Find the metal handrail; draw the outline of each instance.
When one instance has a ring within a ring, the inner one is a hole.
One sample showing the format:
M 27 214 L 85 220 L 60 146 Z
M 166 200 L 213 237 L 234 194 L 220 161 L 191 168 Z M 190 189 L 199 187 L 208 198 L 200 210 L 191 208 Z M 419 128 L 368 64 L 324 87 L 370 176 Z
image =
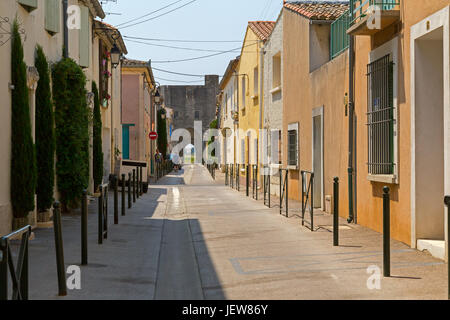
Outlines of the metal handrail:
M 314 172 L 302 170 L 301 172 L 302 182 L 301 186 L 302 190 L 302 226 L 306 225 L 305 224 L 305 216 L 306 210 L 308 203 L 309 199 L 310 225 L 310 230 L 314 232 Z M 309 175 L 309 180 L 308 178 Z
M 28 263 L 29 259 L 28 254 L 29 243 L 28 241 L 31 234 L 31 226 L 28 225 L 24 227 L 0 238 L 0 251 L 2 254 L 0 264 L 0 300 L 8 300 L 8 273 L 10 274 L 13 290 L 11 298 L 13 300 L 28 300 L 28 288 L 29 284 L 28 279 Z M 11 238 L 21 234 L 22 236 L 17 262 L 15 267 L 12 257 L 11 248 L 9 242 Z

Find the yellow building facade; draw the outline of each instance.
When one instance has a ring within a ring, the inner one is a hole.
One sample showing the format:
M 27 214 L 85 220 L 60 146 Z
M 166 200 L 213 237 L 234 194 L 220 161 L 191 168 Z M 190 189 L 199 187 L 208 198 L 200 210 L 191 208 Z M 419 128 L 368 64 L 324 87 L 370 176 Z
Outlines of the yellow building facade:
M 259 132 L 262 127 L 263 111 L 263 89 L 262 85 L 263 81 L 263 45 L 272 32 L 275 22 L 269 21 L 254 21 L 249 22 L 244 40 L 236 75 L 237 83 L 239 114 L 239 125 L 236 134 L 236 141 L 238 142 L 236 148 L 237 153 L 236 158 L 237 162 L 244 168 L 248 165 L 255 165 L 259 163 Z M 241 170 L 241 175 L 245 177 L 245 170 Z

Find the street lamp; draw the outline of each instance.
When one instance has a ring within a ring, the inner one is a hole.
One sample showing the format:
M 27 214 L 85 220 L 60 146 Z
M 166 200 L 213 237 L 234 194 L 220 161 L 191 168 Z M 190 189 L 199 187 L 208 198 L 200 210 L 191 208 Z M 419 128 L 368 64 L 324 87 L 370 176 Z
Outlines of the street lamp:
M 116 44 L 115 42 L 114 45 L 112 48 L 110 53 L 111 57 L 111 63 L 113 67 L 113 68 L 117 68 L 120 62 L 121 53 L 119 49 Z
M 156 104 L 160 104 L 161 102 L 161 97 L 159 91 L 160 90 L 156 90 L 154 97 L 154 100 Z

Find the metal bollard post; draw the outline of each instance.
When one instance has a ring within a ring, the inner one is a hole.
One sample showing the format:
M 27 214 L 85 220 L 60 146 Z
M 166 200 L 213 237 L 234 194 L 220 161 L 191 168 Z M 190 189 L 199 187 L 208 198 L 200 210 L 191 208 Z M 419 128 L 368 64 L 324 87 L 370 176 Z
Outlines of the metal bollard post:
M 114 179 L 114 224 L 119 224 L 119 218 L 118 199 L 118 178 L 115 174 Z
M 62 234 L 61 219 L 60 202 L 55 202 L 53 206 L 54 210 L 53 214 L 54 232 L 55 243 L 56 255 L 57 268 L 58 286 L 58 296 L 66 296 L 67 294 L 66 280 L 64 259 L 63 244 Z
M 448 208 L 447 215 L 447 256 L 448 262 L 447 260 L 448 272 L 448 298 L 450 301 L 450 247 L 448 243 L 450 242 L 450 196 L 446 196 L 444 200 L 445 203 Z
M 136 201 L 136 169 L 133 169 L 132 178 L 133 176 L 132 187 L 133 199 L 133 203 L 137 202 Z
M 333 189 L 333 245 L 335 246 L 339 246 L 339 178 L 335 176 L 334 180 Z
M 122 174 L 122 179 L 121 184 L 122 182 L 121 195 L 121 212 L 122 216 L 125 216 L 126 214 L 125 209 L 125 190 L 126 186 L 125 179 L 125 174 Z
M 280 168 L 279 171 L 279 198 L 280 202 L 279 204 L 280 212 L 280 216 L 282 213 L 282 203 L 283 199 L 282 194 L 283 174 L 282 170 Z M 302 198 L 303 200 L 303 196 L 302 194 Z
M 104 191 L 102 184 L 99 188 L 99 190 L 101 194 L 98 200 L 98 244 L 102 244 L 103 242 L 103 205 L 104 197 L 103 199 Z
M 246 195 L 248 198 L 249 194 L 249 182 L 250 184 L 249 177 L 250 179 L 249 174 L 250 174 L 249 170 L 250 172 L 249 168 L 250 168 L 248 164 L 246 167 Z
M 128 207 L 129 209 L 132 208 L 132 204 L 131 187 L 132 182 L 131 179 L 131 172 L 129 172 L 128 175 Z
M 289 189 L 288 191 L 289 183 L 289 170 L 286 170 L 285 181 L 286 186 L 285 191 L 285 201 L 286 213 L 286 217 L 289 217 L 289 211 L 288 207 L 289 201 L 288 195 L 289 197 Z
M 390 193 L 389 195 L 390 189 L 386 185 L 383 189 L 383 273 L 384 277 L 390 277 Z
M 81 235 L 82 259 L 81 265 L 87 265 L 88 263 L 88 216 L 87 195 L 87 190 L 83 190 L 82 197 L 82 207 L 81 205 L 82 210 L 81 217 L 81 229 L 82 227 Z
M 258 165 L 256 165 L 255 168 L 255 180 L 256 184 L 255 191 L 256 195 L 255 193 L 256 200 L 258 200 Z
M 140 190 L 139 188 L 140 192 L 140 196 L 144 195 L 143 194 L 143 171 L 142 167 L 139 167 L 140 183 L 139 181 Z
M 139 199 L 140 195 L 140 190 L 139 190 L 140 188 L 139 183 L 140 179 L 139 174 L 139 169 L 140 168 L 136 167 L 136 199 Z

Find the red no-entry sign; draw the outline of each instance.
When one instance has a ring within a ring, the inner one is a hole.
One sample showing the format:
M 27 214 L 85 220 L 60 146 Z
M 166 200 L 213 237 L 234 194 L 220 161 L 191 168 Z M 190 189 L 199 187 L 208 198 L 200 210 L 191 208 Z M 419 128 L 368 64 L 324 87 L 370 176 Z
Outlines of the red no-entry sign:
M 158 136 L 158 135 L 157 133 L 153 131 L 154 132 L 150 132 L 149 137 L 151 140 L 156 140 Z

